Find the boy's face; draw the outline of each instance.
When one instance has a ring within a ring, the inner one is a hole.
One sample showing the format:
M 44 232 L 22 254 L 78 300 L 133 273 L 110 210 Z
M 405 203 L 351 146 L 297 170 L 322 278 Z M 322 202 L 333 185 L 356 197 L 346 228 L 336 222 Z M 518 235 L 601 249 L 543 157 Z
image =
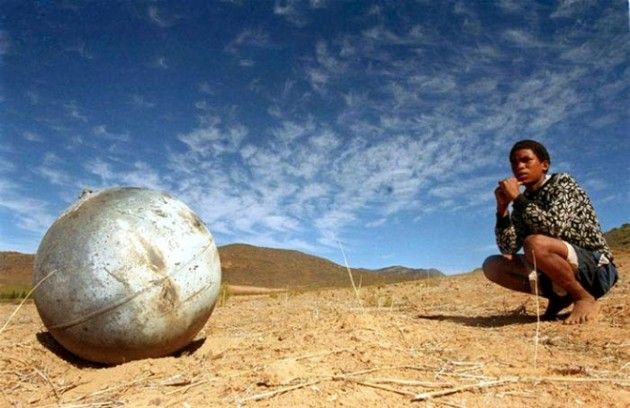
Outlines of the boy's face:
M 548 160 L 541 161 L 531 149 L 522 149 L 515 151 L 510 159 L 513 173 L 520 183 L 526 186 L 533 186 L 544 177 L 549 167 Z

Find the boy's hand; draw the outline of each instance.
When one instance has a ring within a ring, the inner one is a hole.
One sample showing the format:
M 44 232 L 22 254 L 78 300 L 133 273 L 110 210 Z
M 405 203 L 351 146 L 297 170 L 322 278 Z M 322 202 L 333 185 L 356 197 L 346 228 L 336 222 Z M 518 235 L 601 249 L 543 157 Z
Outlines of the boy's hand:
M 510 202 L 515 201 L 513 200 L 521 194 L 520 189 L 520 182 L 514 177 L 510 177 L 499 181 L 499 188 Z

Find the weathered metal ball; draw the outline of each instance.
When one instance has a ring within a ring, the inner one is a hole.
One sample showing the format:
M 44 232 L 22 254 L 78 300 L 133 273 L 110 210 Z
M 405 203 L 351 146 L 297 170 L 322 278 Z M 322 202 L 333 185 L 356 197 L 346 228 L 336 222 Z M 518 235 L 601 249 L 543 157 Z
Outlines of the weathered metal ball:
M 90 361 L 112 364 L 138 359 L 168 355 L 186 346 L 206 323 L 218 298 L 221 281 L 220 260 L 214 240 L 204 224 L 185 204 L 165 193 L 139 188 L 114 188 L 85 196 L 63 213 L 48 230 L 37 251 L 33 274 L 33 285 L 41 283 L 34 293 L 35 304 L 43 322 L 55 339 L 70 352 Z

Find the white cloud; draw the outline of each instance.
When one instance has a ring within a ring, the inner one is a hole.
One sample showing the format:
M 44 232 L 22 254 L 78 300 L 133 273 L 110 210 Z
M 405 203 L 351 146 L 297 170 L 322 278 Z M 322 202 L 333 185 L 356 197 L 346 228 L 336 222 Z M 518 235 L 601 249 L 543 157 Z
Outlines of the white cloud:
M 487 201 L 494 198 L 493 191 L 498 181 L 503 177 L 500 175 L 494 175 L 492 176 L 486 176 L 470 178 L 465 180 L 456 180 L 444 183 L 437 184 L 428 190 L 429 195 L 442 199 L 446 201 L 459 199 L 459 203 L 470 197 L 469 205 L 477 205 L 482 204 Z
M 466 87 L 466 91 L 474 95 L 483 95 L 495 91 L 499 82 L 496 79 L 482 78 L 470 84 Z
M 168 178 L 161 174 L 159 170 L 153 166 L 143 161 L 138 160 L 132 163 L 118 162 L 113 162 L 100 157 L 94 157 L 85 161 L 82 167 L 89 173 L 81 180 L 77 180 L 72 191 L 79 191 L 86 186 L 91 186 L 97 189 L 108 188 L 114 186 L 127 186 L 147 188 L 162 191 L 172 191 L 172 185 L 169 183 Z M 99 177 L 95 180 L 91 175 Z
M 96 159 L 89 160 L 83 165 L 84 169 L 93 174 L 98 176 L 104 181 L 113 180 L 115 176 L 113 171 L 111 165 L 100 158 L 94 158 Z
M 422 92 L 433 93 L 446 93 L 455 89 L 457 85 L 453 77 L 449 75 L 442 74 L 433 76 L 423 75 L 414 75 L 409 79 L 409 83 L 417 87 L 416 89 Z
M 280 127 L 277 127 L 271 130 L 271 134 L 277 139 L 284 143 L 285 145 L 294 141 L 299 138 L 300 138 L 313 131 L 314 131 L 314 126 L 313 122 L 309 120 L 309 121 L 301 124 L 296 122 L 290 121 L 285 121 L 281 122 Z
M 149 109 L 154 107 L 157 105 L 153 102 L 150 102 L 144 97 L 140 95 L 135 94 L 131 96 L 131 102 L 132 106 L 133 106 L 140 109 Z
M 46 179 L 48 183 L 56 185 L 61 185 L 63 186 L 71 184 L 74 177 L 68 172 L 45 165 L 40 166 L 35 170 L 38 174 Z
M 65 49 L 66 51 L 78 54 L 82 58 L 90 60 L 94 58 L 94 54 L 86 48 L 85 42 L 80 40 L 78 42 L 72 45 L 67 46 Z
M 163 191 L 168 191 L 170 186 L 166 183 L 164 181 L 159 172 L 147 163 L 141 161 L 137 161 L 133 165 L 132 169 L 125 171 L 120 171 L 117 176 L 122 185 L 148 188 Z
M 28 231 L 41 233 L 41 231 L 45 231 L 54 219 L 49 210 L 48 205 L 45 201 L 33 198 L 29 196 L 31 194 L 22 192 L 19 186 L 13 182 L 8 180 L 5 176 L 0 176 L 0 208 L 8 209 L 8 214 L 11 219 L 15 220 L 16 225 L 20 228 Z
M 40 98 L 39 93 L 33 90 L 30 90 L 26 92 L 26 95 L 32 105 L 36 105 L 40 102 Z
M 159 56 L 155 58 L 153 62 L 148 65 L 153 68 L 164 69 L 169 69 L 169 64 L 168 66 L 167 60 L 165 56 Z
M 216 91 L 215 90 L 213 86 L 208 83 L 209 82 L 204 81 L 199 84 L 198 87 L 199 92 L 209 95 L 214 95 Z
M 76 102 L 72 101 L 63 105 L 64 109 L 65 109 L 68 116 L 75 120 L 86 122 L 88 121 L 88 119 L 85 115 L 81 113 L 80 109 Z
M 230 128 L 223 125 L 221 121 L 215 117 L 213 121 L 202 127 L 197 128 L 188 133 L 178 135 L 178 139 L 189 147 L 191 151 L 203 157 L 219 156 L 228 153 L 237 153 L 248 131 L 244 126 L 238 125 Z
M 524 5 L 521 1 L 517 0 L 501 0 L 496 4 L 504 11 L 512 14 L 516 14 L 522 11 L 524 6 Z
M 147 11 L 147 15 L 150 21 L 156 25 L 162 28 L 167 28 L 173 25 L 174 22 L 171 19 L 171 17 L 167 16 L 164 12 L 157 7 L 152 5 L 148 7 Z
M 92 128 L 92 134 L 97 137 L 105 140 L 117 142 L 127 142 L 131 139 L 128 133 L 121 133 L 123 134 L 113 133 L 108 131 L 106 125 L 99 125 Z
M 321 40 L 316 43 L 316 59 L 320 66 L 324 68 L 328 72 L 338 75 L 343 73 L 346 68 L 346 64 L 341 61 L 333 56 L 329 50 L 327 43 Z
M 247 48 L 260 48 L 267 49 L 275 47 L 270 38 L 269 34 L 261 29 L 245 29 L 238 34 L 235 38 L 226 45 L 225 51 L 229 53 L 236 54 Z
M 22 134 L 25 140 L 32 142 L 42 142 L 44 141 L 42 137 L 38 134 L 34 132 L 28 131 L 24 131 Z
M 388 44 L 395 45 L 402 45 L 410 43 L 407 39 L 398 35 L 384 27 L 381 23 L 369 29 L 364 30 L 363 33 L 364 38 L 371 40 L 375 42 Z
M 238 61 L 238 65 L 242 67 L 249 68 L 255 66 L 255 62 L 253 60 L 249 59 L 241 59 Z
M 283 17 L 291 24 L 298 27 L 304 27 L 307 23 L 307 21 L 302 10 L 302 2 L 299 0 L 276 0 L 274 4 L 273 13 Z
M 536 38 L 536 36 L 530 31 L 526 31 L 518 29 L 510 29 L 505 31 L 502 35 L 503 39 L 516 45 L 517 46 L 525 48 L 533 48 L 540 47 L 546 45 Z
M 309 143 L 314 147 L 316 151 L 320 151 L 335 150 L 341 144 L 341 140 L 333 133 L 329 131 L 324 131 L 321 133 L 313 136 L 309 138 Z
M 325 86 L 329 83 L 329 75 L 320 69 L 314 68 L 307 68 L 306 71 L 307 78 L 311 85 L 314 90 L 321 92 L 325 91 Z
M 619 115 L 616 113 L 609 113 L 598 117 L 593 120 L 590 124 L 593 128 L 601 129 L 614 124 L 619 123 L 620 119 Z
M 549 16 L 552 18 L 571 18 L 582 13 L 587 9 L 593 6 L 597 3 L 597 0 L 561 0 L 557 2 L 558 8 Z
M 364 225 L 369 228 L 374 228 L 379 227 L 384 225 L 389 221 L 388 218 L 384 217 L 368 222 Z

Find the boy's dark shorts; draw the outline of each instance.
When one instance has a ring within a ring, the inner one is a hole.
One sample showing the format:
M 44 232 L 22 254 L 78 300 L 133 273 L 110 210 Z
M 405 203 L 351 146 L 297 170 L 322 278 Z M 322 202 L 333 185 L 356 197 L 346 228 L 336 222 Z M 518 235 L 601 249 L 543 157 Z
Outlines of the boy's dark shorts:
M 597 299 L 603 296 L 614 286 L 618 279 L 618 273 L 614 264 L 611 262 L 605 265 L 598 266 L 602 254 L 598 251 L 590 251 L 574 245 L 570 245 L 575 249 L 578 261 L 578 267 L 576 273 L 576 278 L 584 288 L 588 292 Z M 543 296 L 548 297 L 559 297 L 553 292 L 551 280 L 543 273 L 540 277 L 540 285 Z

